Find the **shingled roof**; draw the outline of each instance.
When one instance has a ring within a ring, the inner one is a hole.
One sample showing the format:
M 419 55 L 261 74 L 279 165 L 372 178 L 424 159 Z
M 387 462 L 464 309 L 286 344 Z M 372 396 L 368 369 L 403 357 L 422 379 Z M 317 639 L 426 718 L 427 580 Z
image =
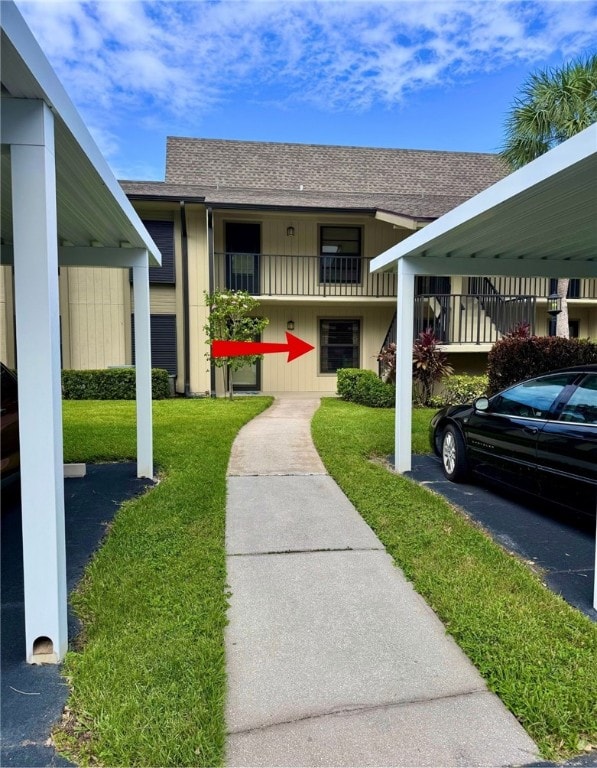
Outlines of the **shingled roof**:
M 129 196 L 145 196 L 203 198 L 210 205 L 377 211 L 381 210 L 421 219 L 434 219 L 504 177 L 508 171 L 496 155 L 475 153 L 394 149 L 168 137 L 165 182 L 121 182 Z

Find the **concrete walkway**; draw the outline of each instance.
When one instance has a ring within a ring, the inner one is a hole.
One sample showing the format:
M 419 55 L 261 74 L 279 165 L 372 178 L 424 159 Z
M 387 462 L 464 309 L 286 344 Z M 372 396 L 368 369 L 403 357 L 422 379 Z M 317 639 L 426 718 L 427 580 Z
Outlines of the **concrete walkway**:
M 320 400 L 279 398 L 272 407 L 243 428 L 234 443 L 229 466 L 227 525 L 228 582 L 232 593 L 226 639 L 229 688 L 227 704 L 227 765 L 232 766 L 514 766 L 537 761 L 537 748 L 499 699 L 489 692 L 472 664 L 445 632 L 443 625 L 394 565 L 381 544 L 325 470 L 310 438 L 310 420 Z

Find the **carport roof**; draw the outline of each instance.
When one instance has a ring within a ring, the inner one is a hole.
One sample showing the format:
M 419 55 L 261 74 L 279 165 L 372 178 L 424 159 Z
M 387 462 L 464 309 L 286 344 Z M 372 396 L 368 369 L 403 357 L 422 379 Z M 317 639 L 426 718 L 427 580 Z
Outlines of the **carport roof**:
M 596 123 L 554 149 L 493 185 L 374 259 L 371 266 L 373 272 L 394 270 L 398 260 L 405 258 L 420 265 L 433 261 L 434 269 L 442 263 L 447 274 L 480 274 L 532 274 L 531 265 L 542 275 L 553 269 L 553 277 L 597 277 L 597 125 Z
M 118 249 L 124 242 L 127 247 L 148 249 L 150 265 L 161 265 L 160 253 L 117 181 L 63 87 L 16 7 L 13 3 L 1 2 L 0 6 L 1 32 L 1 54 L 0 67 L 3 98 L 43 100 L 52 110 L 54 117 L 57 199 L 57 219 L 59 242 L 85 247 L 100 245 Z M 1 222 L 4 244 L 12 243 L 12 211 L 10 158 L 8 149 L 3 146 L 1 170 L 2 217 Z

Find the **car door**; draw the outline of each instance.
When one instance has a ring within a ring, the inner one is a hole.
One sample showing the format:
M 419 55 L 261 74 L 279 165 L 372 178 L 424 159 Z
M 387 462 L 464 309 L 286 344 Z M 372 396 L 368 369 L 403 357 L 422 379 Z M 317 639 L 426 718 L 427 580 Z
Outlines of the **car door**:
M 2 484 L 17 473 L 20 465 L 19 440 L 18 399 L 18 389 L 16 377 L 4 365 L 0 364 L 1 413 L 0 418 L 0 476 Z
M 534 494 L 540 493 L 539 479 L 537 475 L 537 446 L 539 436 L 547 424 L 554 405 L 564 391 L 574 380 L 575 376 L 569 373 L 545 376 L 521 383 L 492 398 L 486 411 L 475 410 L 468 420 L 465 429 L 470 456 L 478 472 L 488 477 L 523 489 Z
M 538 438 L 537 453 L 538 477 L 542 496 L 581 512 L 595 513 L 597 500 L 597 374 L 590 373 L 583 377 L 559 405 L 554 419 L 548 421 Z

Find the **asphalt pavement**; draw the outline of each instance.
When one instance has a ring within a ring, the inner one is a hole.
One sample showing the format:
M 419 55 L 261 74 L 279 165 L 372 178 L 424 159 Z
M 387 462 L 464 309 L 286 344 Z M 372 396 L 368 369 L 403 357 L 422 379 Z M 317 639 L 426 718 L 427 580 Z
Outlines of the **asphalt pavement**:
M 535 500 L 507 490 L 500 486 L 477 483 L 452 483 L 444 477 L 439 458 L 431 455 L 413 456 L 413 469 L 408 475 L 448 499 L 484 528 L 493 538 L 509 551 L 516 554 L 540 571 L 545 584 L 569 603 L 597 622 L 597 612 L 593 607 L 593 596 L 595 569 L 595 519 L 585 515 L 567 512 L 544 500 Z
M 58 665 L 32 665 L 25 662 L 25 643 L 21 517 L 20 499 L 17 485 L 2 496 L 1 579 L 1 625 L 0 686 L 2 731 L 0 745 L 0 765 L 8 767 L 67 766 L 73 765 L 57 754 L 48 740 L 53 727 L 60 719 L 69 692 Z M 136 478 L 136 464 L 132 463 L 88 465 L 86 477 L 65 480 L 65 516 L 67 583 L 69 594 L 79 581 L 90 558 L 99 545 L 115 513 L 124 501 L 139 494 L 152 482 Z M 75 637 L 78 630 L 77 620 L 69 609 L 68 623 L 70 641 Z

